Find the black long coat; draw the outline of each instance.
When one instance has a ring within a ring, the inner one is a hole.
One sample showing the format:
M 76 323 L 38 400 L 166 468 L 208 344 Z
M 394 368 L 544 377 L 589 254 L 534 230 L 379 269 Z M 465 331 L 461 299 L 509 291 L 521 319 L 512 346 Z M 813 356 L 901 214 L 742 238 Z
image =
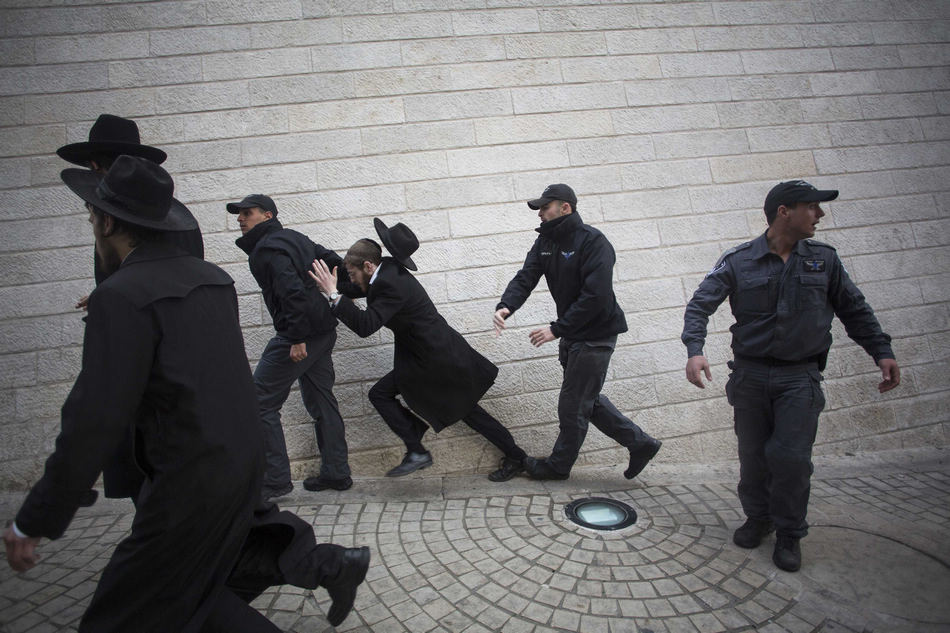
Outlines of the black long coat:
M 438 312 L 424 289 L 409 271 L 393 258 L 383 258 L 376 280 L 369 286 L 366 311 L 361 310 L 346 297 L 341 299 L 334 311 L 338 318 L 359 336 L 366 337 L 385 326 L 394 332 L 394 374 L 397 386 L 407 405 L 437 431 L 456 422 L 470 412 L 493 383 L 498 373 L 497 367 L 471 347 L 460 334 L 451 327 Z
M 117 546 L 79 628 L 82 632 L 129 631 L 198 631 L 234 564 L 253 519 L 253 510 L 260 491 L 263 462 L 255 391 L 245 355 L 232 279 L 218 267 L 159 244 L 144 244 L 133 251 L 118 270 L 95 289 L 89 300 L 81 371 L 62 409 L 62 428 L 41 480 L 31 490 L 16 518 L 17 526 L 29 536 L 61 537 L 77 509 L 81 494 L 90 488 L 124 436 L 128 425 L 135 424 L 135 456 L 146 476 L 129 536 Z

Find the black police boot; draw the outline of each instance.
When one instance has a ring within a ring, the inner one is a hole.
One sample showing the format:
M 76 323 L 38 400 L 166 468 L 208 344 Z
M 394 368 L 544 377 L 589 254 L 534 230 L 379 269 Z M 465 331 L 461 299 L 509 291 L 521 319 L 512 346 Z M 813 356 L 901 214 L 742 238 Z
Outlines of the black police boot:
M 540 480 L 565 480 L 569 478 L 569 473 L 561 473 L 554 470 L 549 464 L 546 459 L 538 459 L 528 456 L 524 460 L 525 470 L 530 478 Z
M 499 468 L 488 475 L 488 480 L 495 482 L 501 482 L 508 481 L 519 473 L 525 470 L 523 462 L 509 457 L 504 457 L 501 461 Z
M 778 535 L 772 558 L 775 565 L 779 568 L 785 571 L 792 572 L 798 571 L 801 566 L 801 558 L 800 539 L 782 535 Z
M 753 549 L 758 547 L 766 536 L 775 530 L 771 520 L 760 520 L 748 518 L 742 526 L 735 530 L 733 537 L 734 543 L 740 547 L 748 549 Z
M 628 469 L 625 470 L 624 475 L 625 479 L 632 479 L 640 473 L 659 451 L 662 445 L 662 441 L 651 439 L 640 445 L 635 448 L 630 449 Z

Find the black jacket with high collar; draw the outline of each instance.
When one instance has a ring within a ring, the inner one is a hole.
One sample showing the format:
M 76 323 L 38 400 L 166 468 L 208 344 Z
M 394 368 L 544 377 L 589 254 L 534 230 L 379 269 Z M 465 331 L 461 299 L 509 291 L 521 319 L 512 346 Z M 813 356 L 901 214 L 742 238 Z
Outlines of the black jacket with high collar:
M 310 240 L 307 236 L 291 229 L 284 229 L 278 219 L 274 218 L 258 224 L 234 242 L 249 255 L 249 267 L 258 284 L 278 334 L 297 344 L 333 330 L 337 322 L 327 302 L 308 273 L 315 258 L 324 260 L 330 269 L 337 267 L 342 271 L 342 259 L 335 253 Z
M 555 301 L 558 318 L 550 324 L 554 336 L 575 340 L 592 340 L 605 339 L 628 330 L 623 311 L 618 304 L 612 288 L 615 253 L 609 241 L 598 229 L 584 223 L 578 213 L 574 212 L 546 222 L 536 229 L 539 235 L 526 257 L 523 267 L 507 286 L 496 309 L 508 308 L 512 313 L 522 306 L 543 275 Z

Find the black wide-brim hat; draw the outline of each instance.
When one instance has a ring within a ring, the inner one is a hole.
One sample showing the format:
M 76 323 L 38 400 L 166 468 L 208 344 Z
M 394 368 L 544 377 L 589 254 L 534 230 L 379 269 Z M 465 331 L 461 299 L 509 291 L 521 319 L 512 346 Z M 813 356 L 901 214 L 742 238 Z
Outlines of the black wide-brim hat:
M 374 218 L 374 227 L 383 244 L 394 258 L 410 270 L 416 271 L 417 267 L 410 256 L 419 248 L 419 242 L 416 236 L 406 225 L 400 222 L 389 228 L 378 218 Z
M 197 222 L 186 206 L 173 197 L 174 184 L 170 175 L 159 165 L 145 158 L 126 155 L 120 155 L 104 177 L 90 170 L 72 168 L 61 171 L 62 181 L 82 199 L 104 212 L 130 224 L 161 231 L 186 231 L 198 228 Z
M 168 155 L 158 148 L 141 144 L 137 124 L 131 120 L 109 114 L 101 114 L 89 131 L 89 140 L 84 142 L 68 144 L 57 149 L 57 154 L 66 161 L 88 168 L 91 159 L 96 155 L 103 154 L 114 156 L 122 155 L 139 156 L 157 164 L 163 163 Z

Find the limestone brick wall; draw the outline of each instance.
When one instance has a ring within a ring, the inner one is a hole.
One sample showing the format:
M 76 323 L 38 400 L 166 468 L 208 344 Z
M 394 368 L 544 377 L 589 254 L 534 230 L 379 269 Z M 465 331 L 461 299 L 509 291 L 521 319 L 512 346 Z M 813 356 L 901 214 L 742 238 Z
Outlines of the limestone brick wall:
M 559 373 L 555 344 L 533 349 L 526 333 L 551 319 L 554 308 L 542 285 L 501 338 L 489 329 L 494 305 L 533 241 L 537 217 L 523 203 L 551 182 L 568 182 L 578 191 L 580 215 L 608 235 L 618 254 L 614 286 L 631 328 L 619 341 L 605 390 L 622 410 L 665 443 L 659 460 L 704 462 L 735 456 L 730 410 L 723 396 L 731 316 L 724 306 L 712 321 L 707 353 L 713 363 L 714 387 L 699 391 L 684 380 L 685 350 L 679 341 L 684 303 L 723 250 L 763 232 L 762 200 L 775 181 L 800 177 L 840 191 L 817 235 L 836 247 L 893 339 L 904 374 L 900 389 L 878 396 L 876 367 L 838 324 L 825 382 L 828 402 L 815 450 L 825 454 L 947 443 L 950 382 L 950 4 L 944 0 L 641 2 L 582 0 L 4 0 L 0 19 L 0 488 L 23 488 L 36 478 L 57 434 L 59 409 L 79 369 L 83 324 L 72 304 L 91 289 L 92 237 L 81 204 L 61 185 L 56 147 L 85 139 L 90 125 L 102 111 L 136 119 L 145 142 L 165 148 L 178 193 L 200 219 L 209 258 L 235 278 L 249 358 L 254 364 L 273 330 L 224 203 L 255 191 L 274 196 L 286 224 L 339 251 L 372 231 L 372 217 L 408 223 L 420 237 L 419 277 L 448 321 L 501 370 L 485 402 L 531 454 L 546 454 L 555 439 Z M 342 327 L 334 358 L 355 475 L 379 475 L 401 458 L 402 448 L 365 399 L 369 386 L 392 366 L 388 331 L 361 341 Z M 425 474 L 487 472 L 499 458 L 495 449 L 461 425 L 427 439 L 437 465 Z M 286 434 L 297 478 L 314 472 L 313 431 L 295 390 L 283 412 Z M 622 463 L 626 453 L 592 429 L 579 464 Z

